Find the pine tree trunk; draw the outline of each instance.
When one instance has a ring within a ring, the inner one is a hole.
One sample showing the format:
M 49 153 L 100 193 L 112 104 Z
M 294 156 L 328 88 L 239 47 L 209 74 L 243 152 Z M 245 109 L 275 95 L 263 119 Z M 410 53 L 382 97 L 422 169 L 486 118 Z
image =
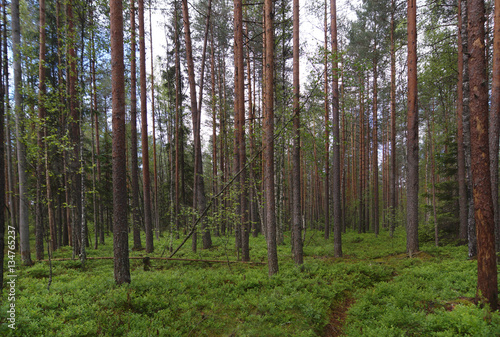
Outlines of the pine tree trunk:
M 194 198 L 193 207 L 201 214 L 204 210 L 206 206 L 205 186 L 204 186 L 200 131 L 201 125 L 201 113 L 198 109 L 196 94 L 196 90 L 193 58 L 189 17 L 187 0 L 182 0 L 184 26 L 188 72 L 188 78 L 190 91 L 191 109 L 193 126 L 194 148 L 194 181 Z M 211 247 L 211 240 L 209 228 L 205 228 L 206 224 L 202 220 L 203 246 L 206 249 Z M 197 236 L 193 235 L 193 241 L 195 242 Z
M 126 162 L 126 146 L 125 137 L 126 133 L 125 124 L 125 91 L 123 39 L 123 14 L 122 1 L 118 0 L 110 0 L 111 45 L 112 71 L 112 100 L 113 150 L 113 220 L 114 260 L 114 274 L 116 283 L 120 284 L 125 283 L 130 283 L 130 273 L 128 245 L 127 203 Z
M 27 198 L 26 152 L 25 144 L 21 140 L 24 133 L 22 110 L 22 95 L 21 91 L 22 87 L 21 58 L 21 38 L 19 8 L 19 0 L 12 0 L 11 5 L 12 44 L 13 64 L 14 95 L 15 127 L 18 168 L 19 192 L 19 226 L 21 253 L 21 257 L 23 265 L 32 265 L 29 236 L 29 204 Z M 39 255 L 37 249 L 37 257 Z
M 376 56 L 373 61 L 373 129 L 373 154 L 372 158 L 373 184 L 373 227 L 376 237 L 379 233 L 379 182 L 378 159 L 378 120 L 377 122 L 378 114 L 378 61 Z M 375 53 L 377 53 L 377 42 L 375 42 Z
M 463 112 L 462 116 L 463 120 L 463 126 L 465 161 L 465 169 L 467 177 L 467 204 L 468 202 L 467 218 L 468 254 L 469 258 L 475 257 L 477 254 L 477 248 L 476 227 L 474 215 L 474 200 L 472 196 L 472 192 L 471 157 L 470 119 L 470 107 L 469 109 L 470 97 L 469 70 L 469 54 L 468 31 L 468 15 L 467 0 L 461 0 L 461 4 L 462 14 L 461 12 L 462 25 L 461 29 L 463 56 Z
M 328 40 L 327 9 L 327 4 L 326 0 L 325 0 L 324 27 L 324 47 L 325 51 L 324 60 L 324 93 L 325 125 L 325 218 L 324 235 L 325 239 L 329 239 L 330 235 L 330 179 L 330 153 L 329 155 L 330 148 L 329 139 L 330 135 L 329 130 L 329 115 L 330 111 L 329 106 L 329 101 L 328 97 L 329 93 L 328 78 L 329 71 L 328 70 Z
M 150 3 L 149 13 L 150 33 L 150 48 L 151 70 L 151 93 L 152 117 L 153 139 L 153 164 L 154 186 L 154 208 L 153 206 L 154 214 L 154 220 L 155 236 L 158 241 L 160 236 L 159 219 L 159 214 L 158 191 L 158 179 L 157 156 L 156 136 L 155 115 L 155 106 L 154 73 L 153 43 L 152 21 L 151 17 L 152 17 L 151 1 Z
M 136 33 L 135 14 L 136 10 L 135 5 L 135 0 L 130 0 L 130 7 L 131 54 L 130 61 L 130 117 L 131 133 L 130 140 L 131 174 L 132 199 L 133 233 L 133 250 L 142 250 L 141 235 L 141 219 L 140 212 L 139 189 L 138 151 L 137 122 L 137 111 L 136 72 L 137 68 L 136 63 Z
M 292 168 L 292 221 L 293 255 L 295 264 L 299 265 L 303 264 L 303 249 L 301 225 L 300 174 L 300 83 L 299 60 L 299 0 L 294 0 L 293 3 L 293 109 L 294 113 L 293 122 L 293 137 Z M 325 212 L 328 214 L 328 201 L 327 203 Z M 325 189 L 328 190 L 328 184 Z M 325 197 L 326 201 L 329 199 Z
M 249 261 L 249 237 L 248 214 L 248 191 L 247 176 L 245 167 L 246 163 L 246 149 L 244 129 L 245 125 L 245 108 L 244 85 L 245 72 L 244 67 L 243 23 L 242 0 L 234 0 L 234 19 L 235 25 L 234 30 L 235 40 L 234 47 L 235 69 L 235 130 L 237 135 L 235 146 L 235 164 L 237 159 L 237 166 L 235 166 L 235 174 L 239 173 L 238 195 L 239 203 L 239 213 L 241 221 L 240 226 L 240 239 L 242 255 L 242 261 Z
M 154 252 L 152 214 L 151 207 L 151 194 L 149 160 L 149 144 L 148 137 L 147 114 L 147 97 L 146 74 L 145 36 L 144 11 L 144 0 L 138 0 L 139 26 L 139 42 L 140 64 L 140 92 L 141 124 L 142 163 L 143 167 L 143 184 L 144 218 L 146 245 L 146 252 L 150 253 Z
M 408 71 L 408 106 L 407 127 L 408 131 L 407 140 L 407 155 L 408 165 L 407 190 L 407 252 L 410 256 L 419 251 L 418 232 L 418 207 L 419 163 L 418 154 L 419 150 L 418 137 L 417 76 L 417 43 L 416 10 L 416 0 L 408 0 L 407 4 L 408 30 L 408 63 L 407 67 Z
M 391 78 L 390 101 L 391 125 L 391 134 L 390 147 L 391 156 L 389 186 L 390 212 L 389 220 L 390 224 L 390 234 L 392 238 L 395 229 L 396 221 L 396 77 L 395 44 L 395 22 L 394 18 L 396 9 L 395 0 L 392 0 L 390 41 L 391 67 Z
M 266 237 L 268 253 L 268 263 L 269 275 L 272 276 L 278 272 L 278 263 L 276 239 L 276 227 L 274 179 L 274 26 L 273 19 L 274 17 L 273 0 L 264 0 L 265 42 L 265 60 L 264 64 L 265 70 L 264 87 L 264 106 L 263 143 L 264 149 L 263 153 L 264 169 L 263 173 L 264 187 L 265 209 Z
M 499 183 L 499 174 L 498 170 L 499 152 L 500 120 L 500 0 L 495 0 L 494 25 L 493 58 L 492 80 L 491 97 L 491 108 L 489 116 L 489 145 L 490 159 L 491 181 L 492 196 L 495 222 L 495 234 L 496 250 L 500 251 L 500 230 L 499 199 L 498 185 Z
M 333 158 L 332 169 L 333 173 L 332 177 L 333 183 L 333 204 L 334 226 L 334 253 L 335 257 L 342 257 L 341 234 L 342 225 L 341 202 L 341 187 L 340 180 L 341 176 L 340 157 L 340 136 L 339 113 L 339 99 L 338 76 L 338 54 L 339 56 L 337 38 L 337 21 L 336 0 L 331 0 L 331 29 L 332 51 L 334 59 L 332 66 L 332 130 L 333 142 L 332 146 Z
M 467 239 L 467 225 L 468 215 L 467 192 L 467 186 L 465 160 L 464 137 L 463 110 L 464 110 L 464 93 L 463 88 L 464 66 L 463 39 L 462 29 L 463 25 L 462 20 L 462 14 L 463 10 L 462 5 L 462 1 L 458 1 L 458 73 L 457 96 L 457 149 L 458 171 L 459 199 L 459 239 L 465 243 Z
M 498 303 L 497 269 L 495 249 L 495 236 L 494 211 L 492 198 L 491 185 L 488 130 L 488 94 L 486 70 L 487 66 L 485 55 L 485 46 L 484 42 L 485 36 L 484 20 L 485 16 L 484 0 L 469 0 L 468 5 L 468 32 L 470 84 L 472 92 L 470 99 L 470 116 L 471 150 L 474 154 L 471 158 L 471 164 L 473 187 L 474 210 L 477 236 L 478 258 L 478 298 L 486 300 L 492 310 L 496 310 Z

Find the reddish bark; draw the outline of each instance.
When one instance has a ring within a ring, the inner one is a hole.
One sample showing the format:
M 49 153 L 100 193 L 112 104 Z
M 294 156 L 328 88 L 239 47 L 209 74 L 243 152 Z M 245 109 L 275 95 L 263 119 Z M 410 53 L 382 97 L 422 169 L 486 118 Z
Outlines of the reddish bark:
M 111 42 L 112 86 L 112 117 L 113 139 L 112 147 L 113 157 L 112 165 L 113 167 L 113 229 L 114 251 L 114 271 L 115 281 L 119 284 L 126 283 L 130 283 L 130 273 L 128 245 L 127 203 L 126 160 L 126 146 L 125 137 L 126 133 L 125 124 L 125 91 L 123 37 L 123 14 L 122 1 L 118 0 L 110 0 L 110 20 Z
M 473 187 L 474 208 L 476 227 L 478 254 L 478 296 L 483 297 L 493 310 L 497 309 L 498 295 L 494 229 L 494 214 L 491 190 L 488 130 L 488 84 L 486 72 L 487 67 L 484 42 L 485 34 L 484 22 L 485 18 L 484 0 L 469 0 L 468 5 L 468 33 L 470 84 L 471 95 L 470 100 L 470 109 L 471 123 L 470 127 L 471 139 L 471 153 L 475 153 L 471 158 L 471 163 Z
M 407 61 L 408 77 L 408 99 L 407 132 L 407 156 L 408 164 L 407 187 L 407 252 L 411 255 L 419 251 L 418 230 L 418 198 L 419 170 L 418 165 L 419 161 L 418 154 L 419 150 L 418 137 L 418 130 L 417 81 L 417 43 L 416 10 L 416 0 L 408 0 L 407 16 L 408 18 L 408 57 Z

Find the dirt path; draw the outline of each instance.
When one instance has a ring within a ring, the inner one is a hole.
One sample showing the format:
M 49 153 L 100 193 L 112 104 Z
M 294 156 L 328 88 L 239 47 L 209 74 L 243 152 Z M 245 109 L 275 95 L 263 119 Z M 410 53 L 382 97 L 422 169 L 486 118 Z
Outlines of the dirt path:
M 354 303 L 354 298 L 348 297 L 338 303 L 333 309 L 330 315 L 330 321 L 325 327 L 323 337 L 335 337 L 343 335 L 345 322 L 347 316 L 347 312 L 352 304 Z

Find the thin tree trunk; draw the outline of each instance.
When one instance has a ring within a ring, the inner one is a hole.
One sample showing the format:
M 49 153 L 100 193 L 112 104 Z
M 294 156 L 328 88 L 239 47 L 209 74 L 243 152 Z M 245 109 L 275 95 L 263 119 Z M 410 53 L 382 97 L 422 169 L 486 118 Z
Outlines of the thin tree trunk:
M 158 180 L 157 157 L 156 137 L 155 116 L 155 102 L 154 79 L 154 70 L 153 47 L 152 16 L 151 1 L 150 2 L 149 14 L 150 32 L 150 47 L 151 69 L 151 94 L 152 116 L 153 138 L 153 157 L 154 189 L 154 219 L 155 235 L 157 240 L 159 240 L 160 229 L 159 226 L 159 214 L 158 191 Z
M 272 0 L 264 0 L 264 7 L 265 37 L 264 43 L 265 45 L 265 61 L 264 66 L 265 70 L 264 107 L 263 143 L 264 149 L 263 155 L 264 165 L 263 177 L 264 183 L 265 211 L 265 218 L 267 235 L 266 237 L 268 253 L 268 263 L 269 275 L 272 276 L 278 272 L 278 263 L 276 239 L 276 223 L 275 206 L 274 183 L 274 84 L 274 12 Z
M 292 177 L 292 219 L 293 255 L 295 264 L 299 265 L 303 264 L 303 249 L 301 223 L 300 177 L 300 83 L 299 60 L 299 0 L 294 0 L 293 3 L 293 109 L 294 113 L 293 122 L 293 130 L 294 136 L 293 140 Z M 326 205 L 326 211 L 328 215 L 328 205 Z M 328 191 L 328 184 L 325 190 Z M 326 201 L 329 198 L 325 197 Z
M 238 205 L 241 222 L 239 228 L 240 239 L 242 255 L 242 261 L 249 261 L 249 245 L 248 206 L 248 195 L 247 176 L 245 167 L 246 163 L 246 150 L 244 130 L 245 118 L 244 77 L 245 79 L 244 62 L 242 0 L 234 0 L 234 20 L 235 26 L 234 30 L 235 40 L 234 47 L 235 69 L 235 131 L 236 135 L 235 144 L 235 172 L 236 173 L 242 170 L 239 177 L 238 191 L 239 207 Z
M 190 92 L 192 119 L 193 125 L 194 147 L 194 198 L 193 207 L 197 210 L 200 215 L 204 210 L 206 206 L 205 186 L 204 186 L 200 131 L 201 125 L 201 111 L 198 111 L 196 92 L 194 68 L 189 17 L 187 0 L 182 0 L 185 37 L 188 72 L 188 77 Z M 203 235 L 203 248 L 206 249 L 210 248 L 212 244 L 209 230 L 203 221 L 201 227 Z M 192 240 L 196 242 L 194 235 Z
M 329 154 L 330 148 L 329 139 L 330 135 L 329 130 L 329 115 L 330 111 L 329 106 L 329 101 L 328 97 L 329 93 L 328 78 L 328 38 L 327 11 L 328 13 L 327 1 L 325 0 L 324 25 L 324 47 L 325 51 L 324 60 L 324 93 L 325 125 L 325 218 L 324 235 L 325 239 L 329 239 L 330 235 L 330 165 L 330 158 Z
M 407 252 L 410 256 L 419 251 L 418 230 L 418 198 L 419 170 L 418 166 L 419 162 L 418 155 L 419 150 L 418 137 L 417 78 L 417 43 L 416 10 L 416 0 L 408 0 L 407 4 L 408 30 L 408 116 L 407 155 L 408 165 L 407 188 Z
M 378 120 L 377 122 L 378 114 L 378 61 L 376 56 L 373 61 L 373 129 L 373 150 L 372 161 L 373 183 L 373 224 L 374 232 L 376 236 L 379 234 L 379 182 L 378 159 Z M 377 51 L 377 42 L 375 42 L 375 54 Z
M 470 98 L 469 69 L 469 54 L 468 31 L 468 15 L 467 0 L 461 0 L 461 7 L 462 11 L 461 15 L 462 19 L 462 28 L 461 32 L 462 38 L 463 60 L 463 127 L 464 139 L 465 161 L 465 165 L 467 180 L 468 216 L 467 224 L 468 246 L 468 256 L 471 258 L 477 255 L 477 248 L 476 227 L 474 215 L 474 200 L 472 196 L 472 191 L 471 156 L 470 118 L 470 110 L 469 106 Z
M 21 38 L 19 8 L 19 0 L 12 0 L 11 5 L 12 44 L 13 64 L 14 94 L 15 128 L 18 165 L 19 195 L 19 226 L 21 253 L 21 257 L 23 265 L 32 265 L 29 237 L 29 206 L 27 198 L 26 152 L 26 148 L 21 139 L 24 133 L 22 111 L 22 95 L 21 91 L 22 87 L 21 58 Z M 40 257 L 37 250 L 37 258 Z
M 36 232 L 43 236 L 43 224 L 41 215 L 42 211 L 41 189 L 44 172 L 45 173 L 46 193 L 49 219 L 50 249 L 53 251 L 57 249 L 57 238 L 53 208 L 50 181 L 50 169 L 48 166 L 48 151 L 46 142 L 47 132 L 45 117 L 46 117 L 45 104 L 46 87 L 45 80 L 46 37 L 45 28 L 45 21 L 46 17 L 45 12 L 46 7 L 45 0 L 40 0 L 39 5 L 39 68 L 39 82 L 38 105 L 39 112 L 38 115 L 39 121 L 38 142 L 38 146 L 40 150 L 37 165 L 37 198 L 39 202 L 37 206 L 37 215 Z M 37 253 L 37 259 L 43 259 L 43 240 L 39 240 L 40 248 L 40 254 Z M 43 170 L 42 157 L 44 153 L 45 159 L 46 171 Z
M 133 225 L 133 250 L 142 250 L 141 235 L 141 224 L 140 207 L 139 194 L 138 149 L 137 126 L 137 112 L 136 73 L 137 69 L 136 62 L 136 33 L 135 14 L 136 10 L 135 5 L 135 0 L 130 0 L 130 7 L 131 54 L 130 59 L 130 111 L 131 139 L 130 151 L 131 163 L 132 207 Z
M 470 84 L 472 91 L 470 98 L 470 111 L 471 123 L 470 127 L 471 139 L 471 150 L 474 154 L 471 158 L 471 165 L 473 184 L 473 193 L 478 253 L 478 297 L 486 300 L 492 310 L 496 310 L 498 303 L 497 269 L 495 249 L 495 236 L 494 211 L 491 191 L 488 128 L 488 93 L 486 72 L 487 66 L 485 55 L 485 47 L 484 40 L 485 36 L 484 19 L 485 13 L 484 0 L 469 0 L 468 5 L 468 32 Z
M 180 66 L 178 26 L 178 8 L 177 1 L 174 2 L 175 12 L 175 21 L 174 28 L 175 32 L 174 36 L 175 52 L 175 188 L 175 205 L 174 218 L 177 237 L 179 235 L 180 225 L 179 217 L 180 217 L 180 162 L 181 159 L 180 154 L 180 128 L 180 121 L 181 123 L 180 110 L 180 83 Z
M 500 251 L 500 235 L 499 194 L 498 190 L 499 178 L 498 166 L 499 154 L 500 118 L 500 0 L 495 0 L 494 25 L 493 56 L 492 82 L 491 95 L 491 108 L 489 116 L 489 145 L 490 159 L 491 181 L 492 196 L 494 212 L 495 226 L 495 234 L 496 250 Z
M 123 14 L 122 1 L 118 0 L 110 0 L 111 45 L 112 71 L 112 108 L 113 114 L 112 118 L 113 128 L 113 217 L 114 263 L 114 274 L 116 283 L 120 284 L 125 283 L 131 283 L 128 247 L 127 203 L 126 176 L 126 146 L 125 137 L 126 133 L 125 124 L 125 91 L 123 39 Z
M 341 202 L 341 187 L 340 180 L 341 176 L 340 165 L 340 150 L 339 99 L 338 76 L 338 58 L 337 27 L 337 21 L 336 0 L 331 0 L 331 34 L 333 61 L 332 68 L 332 128 L 333 142 L 332 146 L 333 158 L 332 169 L 333 173 L 332 177 L 333 183 L 333 204 L 334 226 L 334 257 L 342 257 L 341 227 L 342 225 Z
M 390 46 L 391 62 L 390 60 L 391 68 L 391 78 L 390 101 L 391 125 L 391 146 L 391 165 L 389 183 L 390 214 L 389 219 L 390 225 L 390 234 L 392 238 L 395 229 L 396 221 L 396 77 L 395 44 L 395 22 L 394 17 L 396 8 L 395 7 L 395 0 L 392 0 L 390 41 L 391 40 Z
M 67 33 L 70 40 L 68 49 L 69 75 L 68 73 L 69 106 L 71 119 L 70 124 L 70 135 L 73 146 L 73 154 L 70 158 L 70 168 L 72 177 L 71 192 L 71 204 L 74 206 L 72 219 L 73 223 L 72 227 L 73 247 L 73 253 L 76 257 L 80 252 L 81 232 L 80 222 L 81 214 L 81 175 L 79 162 L 80 156 L 80 120 L 77 105 L 76 84 L 77 86 L 76 51 L 74 46 L 76 38 L 74 24 L 73 9 L 71 1 L 66 6 L 68 23 Z
M 457 149 L 458 171 L 459 197 L 459 239 L 464 242 L 467 240 L 467 223 L 468 215 L 467 192 L 467 186 L 465 160 L 464 137 L 463 111 L 464 109 L 464 93 L 463 88 L 464 66 L 463 39 L 462 29 L 463 25 L 462 20 L 462 1 L 458 1 L 458 73 L 457 96 Z
M 144 0 L 138 0 L 139 26 L 139 42 L 140 64 L 140 84 L 141 128 L 142 159 L 143 171 L 143 184 L 144 218 L 146 242 L 146 252 L 150 253 L 154 252 L 152 214 L 151 207 L 151 191 L 150 180 L 149 157 L 148 126 L 147 128 L 147 97 L 146 74 L 145 36 L 144 9 Z

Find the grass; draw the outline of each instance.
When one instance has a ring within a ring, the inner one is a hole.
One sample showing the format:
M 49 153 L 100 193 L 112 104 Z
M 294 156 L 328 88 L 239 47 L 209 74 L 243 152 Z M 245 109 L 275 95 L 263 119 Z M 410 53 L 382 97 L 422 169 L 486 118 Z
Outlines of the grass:
M 466 260 L 466 247 L 442 247 L 423 246 L 423 252 L 411 259 L 406 258 L 404 233 L 398 231 L 393 239 L 385 232 L 378 236 L 348 232 L 343 238 L 344 258 L 333 258 L 333 242 L 324 240 L 320 232 L 308 231 L 304 247 L 305 264 L 299 268 L 292 263 L 288 235 L 287 244 L 278 247 L 280 273 L 269 279 L 266 265 L 237 264 L 152 260 L 150 270 L 145 272 L 141 260 L 131 260 L 131 285 L 115 285 L 112 260 L 89 260 L 84 271 L 78 261 L 53 261 L 53 284 L 47 289 L 49 270 L 48 263 L 40 262 L 31 267 L 18 267 L 16 290 L 16 330 L 8 329 L 5 316 L 9 304 L 4 293 L 0 307 L 0 335 L 4 336 L 323 336 L 334 305 L 348 297 L 353 297 L 355 301 L 348 312 L 345 333 L 351 336 L 466 336 L 500 336 L 500 315 L 472 304 L 470 298 L 475 296 L 476 262 Z M 193 253 L 187 245 L 175 257 L 198 259 L 236 260 L 233 237 L 214 238 L 214 248 Z M 265 239 L 251 237 L 251 260 L 265 262 L 267 258 Z M 112 244 L 108 238 L 108 244 L 96 250 L 88 249 L 88 256 L 112 256 Z M 171 239 L 166 237 L 157 242 L 154 256 L 159 256 Z M 62 248 L 53 258 L 71 257 L 70 248 Z M 131 252 L 131 256 L 143 256 L 145 251 Z

